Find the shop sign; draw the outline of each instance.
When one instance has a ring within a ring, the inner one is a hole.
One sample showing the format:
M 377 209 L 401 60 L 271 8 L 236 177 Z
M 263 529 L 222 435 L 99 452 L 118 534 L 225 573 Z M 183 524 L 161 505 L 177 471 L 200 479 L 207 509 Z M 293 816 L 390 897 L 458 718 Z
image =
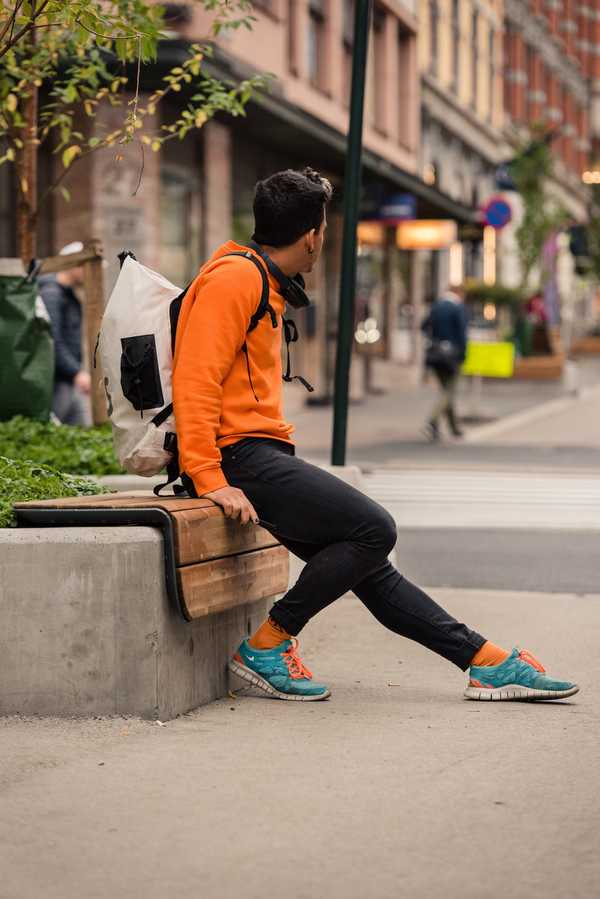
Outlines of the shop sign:
M 497 189 L 508 191 L 516 191 L 517 189 L 511 170 L 510 165 L 512 160 L 508 160 L 500 164 L 497 168 L 495 174 L 495 183 Z
M 510 342 L 483 342 L 469 341 L 467 345 L 467 354 L 461 370 L 465 375 L 495 378 L 509 378 L 513 376 L 515 351 L 514 344 Z
M 401 221 L 415 219 L 416 215 L 416 199 L 414 195 L 406 193 L 404 194 L 395 194 L 387 197 L 381 205 L 379 210 L 378 217 L 379 221 L 384 221 L 390 224 L 395 224 Z
M 375 221 L 368 221 L 364 222 L 359 222 L 357 229 L 357 234 L 359 245 L 383 246 L 385 241 L 385 228 L 383 223 Z
M 447 248 L 457 241 L 457 223 L 452 220 L 410 220 L 399 224 L 396 233 L 396 242 L 399 249 L 406 250 L 434 250 Z

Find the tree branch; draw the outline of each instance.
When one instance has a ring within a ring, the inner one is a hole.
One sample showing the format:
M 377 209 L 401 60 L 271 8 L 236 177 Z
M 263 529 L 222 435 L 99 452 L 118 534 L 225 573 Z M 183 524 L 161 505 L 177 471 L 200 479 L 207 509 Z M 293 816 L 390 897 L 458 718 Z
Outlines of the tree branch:
M 135 31 L 130 35 L 123 35 L 117 36 L 102 34 L 91 29 L 82 23 L 80 19 L 76 19 L 76 24 L 77 24 L 89 33 L 97 37 L 108 40 L 132 40 L 138 37 L 152 37 L 148 33 Z
M 18 0 L 13 11 L 9 17 L 5 25 L 2 29 L 0 33 L 0 42 L 2 41 L 9 30 L 11 31 L 11 36 L 12 38 L 12 33 L 18 12 L 24 0 Z
M 53 183 L 48 186 L 41 196 L 39 202 L 39 208 L 44 203 L 53 192 L 57 189 L 76 163 L 93 153 L 99 150 L 105 149 L 113 145 L 114 141 L 109 143 L 104 139 L 99 143 L 82 151 L 60 175 L 55 179 Z
M 42 0 L 41 5 L 35 11 L 30 20 L 16 35 L 12 35 L 5 45 L 6 46 L 0 48 L 0 59 L 26 35 L 35 28 L 35 21 L 42 13 L 50 1 L 51 0 Z M 16 17 L 16 9 L 15 11 L 15 19 Z

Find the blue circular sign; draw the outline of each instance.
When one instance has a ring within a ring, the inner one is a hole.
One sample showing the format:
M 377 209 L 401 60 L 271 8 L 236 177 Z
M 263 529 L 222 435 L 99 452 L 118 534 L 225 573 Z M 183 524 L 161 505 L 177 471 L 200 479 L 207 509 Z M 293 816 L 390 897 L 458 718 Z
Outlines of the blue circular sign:
M 501 197 L 493 197 L 483 208 L 483 218 L 485 224 L 499 230 L 506 226 L 512 220 L 512 210 L 509 203 Z

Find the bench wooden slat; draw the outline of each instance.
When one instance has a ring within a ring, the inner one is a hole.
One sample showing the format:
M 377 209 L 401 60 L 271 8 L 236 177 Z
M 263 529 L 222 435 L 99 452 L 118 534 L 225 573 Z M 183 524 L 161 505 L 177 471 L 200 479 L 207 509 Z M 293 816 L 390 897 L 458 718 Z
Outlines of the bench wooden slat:
M 167 497 L 157 497 L 147 491 L 133 491 L 129 492 L 118 492 L 93 496 L 85 496 L 35 501 L 14 504 L 16 509 L 23 508 L 57 509 L 68 508 L 92 509 L 97 508 L 161 508 L 168 512 L 191 510 L 202 508 L 216 508 L 214 503 L 207 499 Z
M 184 599 L 189 617 L 193 619 L 228 610 L 237 606 L 284 592 L 287 588 L 289 559 L 287 550 L 281 546 L 277 546 L 188 566 L 177 570 L 180 592 Z
M 172 513 L 174 527 L 176 559 L 179 566 L 184 566 L 216 558 L 220 558 L 267 547 L 279 545 L 277 540 L 265 529 L 253 524 L 242 526 L 236 521 L 226 518 L 219 507 L 204 509 L 198 509 L 179 511 Z

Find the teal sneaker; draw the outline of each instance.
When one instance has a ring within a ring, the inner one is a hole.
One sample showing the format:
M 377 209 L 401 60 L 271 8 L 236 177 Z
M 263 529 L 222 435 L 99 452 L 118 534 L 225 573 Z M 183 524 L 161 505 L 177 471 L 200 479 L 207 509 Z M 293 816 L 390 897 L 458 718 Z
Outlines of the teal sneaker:
M 471 666 L 469 684 L 464 693 L 465 698 L 475 700 L 544 700 L 563 699 L 577 693 L 580 689 L 575 683 L 556 680 L 547 676 L 543 667 L 535 657 L 527 651 L 514 648 L 510 656 L 498 666 Z
M 312 681 L 312 674 L 297 655 L 298 642 L 294 639 L 285 641 L 275 648 L 267 650 L 257 650 L 250 646 L 247 640 L 243 641 L 234 657 L 229 663 L 230 671 L 275 698 L 286 700 L 315 701 L 327 699 L 331 694 L 327 687 Z

